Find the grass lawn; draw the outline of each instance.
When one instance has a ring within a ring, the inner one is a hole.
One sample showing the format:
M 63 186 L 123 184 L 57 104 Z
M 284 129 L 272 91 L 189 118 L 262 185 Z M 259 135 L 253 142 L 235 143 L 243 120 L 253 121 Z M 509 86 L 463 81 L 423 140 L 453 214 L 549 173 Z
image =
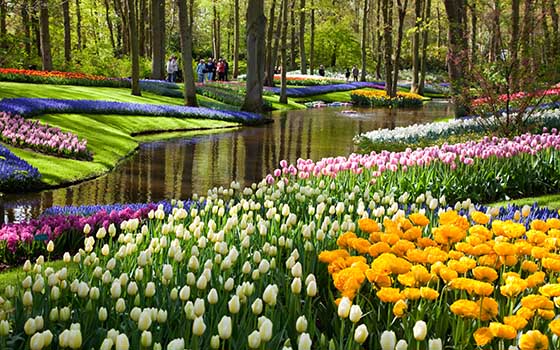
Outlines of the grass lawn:
M 552 195 L 547 195 L 536 197 L 530 197 L 513 200 L 498 202 L 490 204 L 492 206 L 506 206 L 509 204 L 513 204 L 521 206 L 526 205 L 532 205 L 536 202 L 540 207 L 548 207 L 552 209 L 560 209 L 560 194 L 550 194 Z

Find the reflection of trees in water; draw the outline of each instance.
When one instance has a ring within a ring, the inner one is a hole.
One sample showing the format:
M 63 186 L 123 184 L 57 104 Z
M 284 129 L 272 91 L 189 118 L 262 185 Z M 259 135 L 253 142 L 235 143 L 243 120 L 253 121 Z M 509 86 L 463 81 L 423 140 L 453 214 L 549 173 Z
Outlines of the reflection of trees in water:
M 71 187 L 27 195 L 25 201 L 35 200 L 34 204 L 28 205 L 35 215 L 54 205 L 108 204 L 112 203 L 157 201 L 162 199 L 190 197 L 194 192 L 204 195 L 209 188 L 216 186 L 227 186 L 235 179 L 245 185 L 257 182 L 278 167 L 280 160 L 285 159 L 294 163 L 298 157 L 315 160 L 328 156 L 348 155 L 355 150 L 352 140 L 356 134 L 380 128 L 392 128 L 409 124 L 426 122 L 435 117 L 443 117 L 453 113 L 449 105 L 435 104 L 419 110 L 377 109 L 360 110 L 358 117 L 341 114 L 339 110 L 311 110 L 283 113 L 275 117 L 275 122 L 265 126 L 245 128 L 227 132 L 143 145 L 138 153 L 121 164 L 118 169 L 100 178 Z M 12 208 L 4 209 L 0 203 L 0 210 L 13 218 Z

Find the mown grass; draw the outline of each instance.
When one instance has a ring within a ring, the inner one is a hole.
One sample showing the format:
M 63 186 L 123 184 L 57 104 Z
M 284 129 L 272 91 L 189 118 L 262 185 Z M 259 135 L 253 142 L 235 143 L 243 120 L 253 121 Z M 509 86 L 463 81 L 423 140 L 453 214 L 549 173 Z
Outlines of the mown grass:
M 537 197 L 530 197 L 524 198 L 505 201 L 497 202 L 488 205 L 493 206 L 506 206 L 511 204 L 520 206 L 527 205 L 532 205 L 536 202 L 539 207 L 547 207 L 553 209 L 560 209 L 560 194 L 550 194 L 546 195 Z

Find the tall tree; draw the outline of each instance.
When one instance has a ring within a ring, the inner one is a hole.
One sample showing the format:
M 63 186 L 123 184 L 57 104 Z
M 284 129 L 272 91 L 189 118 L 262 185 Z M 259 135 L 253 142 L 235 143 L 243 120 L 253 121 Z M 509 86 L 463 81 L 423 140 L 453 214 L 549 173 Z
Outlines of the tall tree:
M 393 90 L 392 83 L 392 69 L 393 71 L 392 62 L 392 54 L 393 50 L 392 45 L 393 40 L 392 35 L 393 2 L 389 0 L 382 0 L 383 25 L 384 31 L 383 37 L 384 45 L 384 52 L 385 74 L 385 90 L 387 94 L 392 97 Z
M 178 0 L 179 16 L 179 24 L 181 47 L 182 60 L 184 76 L 185 105 L 195 107 L 198 105 L 196 95 L 196 90 L 192 62 L 193 62 L 192 51 L 192 40 L 193 16 L 194 0 L 189 0 L 189 5 L 187 9 L 187 0 Z
M 152 29 L 152 66 L 151 79 L 163 79 L 165 75 L 164 69 L 165 57 L 165 0 L 151 0 L 151 7 L 152 21 L 151 25 Z
M 477 26 L 478 28 L 477 19 L 476 0 L 472 0 L 469 6 L 470 11 L 471 15 L 471 50 L 469 63 L 470 63 L 469 69 L 471 69 L 477 61 Z
M 455 114 L 457 117 L 465 115 L 468 111 L 468 101 L 461 99 L 461 94 L 465 87 L 465 63 L 468 57 L 466 44 L 467 38 L 464 24 L 466 0 L 444 0 L 445 7 L 449 23 L 448 30 L 448 49 L 447 58 L 448 72 L 451 85 L 451 91 L 455 105 Z
M 502 46 L 501 37 L 501 29 L 500 25 L 501 15 L 501 4 L 500 0 L 495 0 L 494 4 L 494 8 L 492 10 L 492 17 L 493 19 L 492 24 L 492 28 L 490 48 L 490 61 L 495 62 L 499 55 L 501 55 Z
M 314 0 L 311 0 L 310 17 L 310 49 L 309 53 L 310 59 L 310 74 L 314 75 L 315 65 L 315 26 L 316 28 L 315 19 L 315 7 Z
M 244 102 L 241 108 L 242 110 L 252 112 L 263 112 L 263 103 L 262 94 L 264 78 L 265 34 L 266 22 L 266 18 L 264 14 L 264 0 L 248 0 L 248 5 L 246 14 L 247 36 L 247 70 L 246 93 Z
M 214 0 L 213 3 L 213 10 L 212 33 L 212 40 L 213 54 L 214 58 L 222 57 L 221 56 L 221 37 L 220 20 L 216 6 L 216 2 Z
M 299 40 L 300 58 L 301 74 L 307 74 L 307 64 L 305 46 L 305 33 L 306 23 L 305 19 L 306 9 L 306 4 L 305 0 L 300 0 L 299 33 Z
M 75 0 L 76 22 L 77 48 L 78 50 L 82 50 L 84 48 L 84 44 L 82 38 L 82 26 L 81 24 L 82 20 L 80 4 L 80 0 Z
M 25 41 L 24 46 L 25 44 L 25 53 L 28 58 L 31 54 L 31 43 L 32 43 L 30 26 L 29 5 L 30 7 L 29 2 L 28 0 L 24 0 L 22 4 L 21 9 L 22 24 Z
M 422 95 L 424 93 L 425 81 L 427 65 L 427 50 L 429 38 L 429 31 L 427 28 L 423 28 L 422 35 L 422 53 L 420 65 L 420 76 L 418 89 L 418 93 Z M 431 14 L 431 0 L 426 0 L 423 13 L 423 23 L 429 23 Z
M 393 75 L 392 92 L 389 96 L 396 96 L 397 90 L 397 86 L 399 70 L 400 64 L 399 65 L 402 46 L 404 23 L 408 2 L 408 0 L 397 0 L 398 20 L 397 43 L 396 43 L 393 67 Z
M 127 7 L 129 26 L 130 50 L 132 69 L 131 75 L 132 95 L 141 96 L 139 81 L 139 49 L 138 34 L 138 30 L 136 22 L 136 8 L 134 0 L 127 0 Z
M 280 103 L 288 103 L 287 92 L 287 84 L 286 73 L 288 65 L 287 64 L 287 43 L 288 21 L 288 5 L 287 7 L 288 0 L 282 0 L 282 18 L 281 20 L 282 24 L 281 41 L 280 45 L 281 59 L 281 84 Z
M 553 47 L 553 55 L 560 55 L 560 44 L 559 21 L 559 17 L 556 6 L 555 0 L 549 0 L 549 9 L 551 20 L 552 33 Z
M 48 0 L 41 0 L 39 4 L 40 6 L 40 14 L 39 18 L 40 26 L 41 57 L 42 59 L 42 69 L 48 71 L 53 69 L 52 61 L 51 46 L 49 26 L 49 21 Z
M 0 43 L 2 46 L 6 46 L 4 42 L 7 34 L 7 26 L 6 22 L 7 14 L 7 1 L 5 0 L 0 0 Z
M 111 44 L 114 54 L 116 54 L 117 47 L 115 42 L 113 24 L 111 18 L 110 11 L 110 7 L 109 0 L 104 0 L 105 10 L 105 17 L 107 26 L 109 30 L 109 35 Z
M 239 27 L 240 25 L 239 10 L 240 12 L 239 5 L 239 0 L 234 0 L 234 43 L 233 66 L 233 78 L 236 79 L 239 73 L 239 57 L 240 35 L 240 31 Z
M 413 36 L 412 41 L 412 75 L 411 92 L 418 93 L 419 87 L 420 58 L 420 37 L 421 31 L 423 27 L 423 16 L 422 12 L 423 8 L 423 0 L 415 0 L 415 24 Z
M 376 66 L 376 79 L 382 79 L 381 72 L 383 52 L 382 47 L 383 36 L 384 30 L 380 29 L 383 27 L 381 23 L 381 12 L 382 5 L 381 0 L 376 0 L 376 28 L 375 32 L 376 42 L 374 47 Z
M 62 0 L 63 19 L 64 33 L 64 54 L 65 60 L 68 64 L 71 60 L 71 36 L 70 17 L 69 4 L 69 0 Z
M 275 18 L 275 14 L 276 0 L 272 0 L 272 1 L 269 13 L 269 20 L 267 28 L 266 53 L 265 62 L 266 66 L 265 73 L 265 80 L 264 84 L 267 86 L 274 86 L 274 60 L 272 56 L 273 54 L 273 39 Z
M 146 56 L 146 39 L 145 35 L 146 29 L 145 31 L 147 13 L 146 4 L 146 0 L 140 0 L 139 7 L 139 19 L 138 23 L 139 41 L 139 56 L 144 57 Z M 112 30 L 111 33 L 112 36 Z
M 367 42 L 368 20 L 368 14 L 369 0 L 363 0 L 363 6 L 362 29 L 361 53 L 361 76 L 360 80 L 365 83 L 366 77 L 367 64 L 366 60 L 367 58 L 366 53 L 367 55 Z
M 297 68 L 296 61 L 296 53 L 297 41 L 296 36 L 297 38 L 296 31 L 296 13 L 295 15 L 296 1 L 298 0 L 291 0 L 290 17 L 290 27 L 291 31 L 290 50 L 290 70 L 294 70 Z
M 534 16 L 533 12 L 534 6 L 534 0 L 524 0 L 524 6 L 523 25 L 521 33 L 521 45 L 522 65 L 526 67 L 528 66 L 534 69 L 534 63 L 532 59 L 532 52 L 533 48 L 532 41 L 532 34 L 534 30 Z

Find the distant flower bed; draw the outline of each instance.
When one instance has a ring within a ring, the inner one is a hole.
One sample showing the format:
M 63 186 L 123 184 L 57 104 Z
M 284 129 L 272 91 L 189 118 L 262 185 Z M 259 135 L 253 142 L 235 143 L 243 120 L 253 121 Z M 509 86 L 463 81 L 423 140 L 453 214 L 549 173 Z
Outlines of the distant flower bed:
M 417 107 L 422 105 L 423 97 L 417 94 L 406 92 L 397 92 L 397 97 L 393 98 L 389 97 L 384 90 L 356 90 L 351 93 L 352 102 L 357 105 L 376 107 Z
M 25 148 L 31 148 L 32 150 L 47 154 L 71 158 L 91 160 L 93 155 L 87 148 L 87 140 L 83 139 L 80 141 L 76 135 L 70 132 L 63 132 L 58 128 L 50 127 L 37 121 L 26 120 L 19 115 L 12 115 L 9 113 L 0 112 L 0 136 L 1 140 L 14 146 Z
M 545 90 L 532 93 L 522 92 L 517 92 L 509 95 L 509 101 L 513 101 L 524 98 L 529 98 L 531 97 L 536 99 L 543 96 L 556 96 L 560 95 L 560 86 L 554 86 L 553 88 Z M 472 106 L 478 106 L 487 103 L 492 102 L 490 98 L 486 97 L 482 97 L 472 101 Z M 499 101 L 504 102 L 508 99 L 508 94 L 503 94 L 498 97 Z
M 130 87 L 130 81 L 125 79 L 109 78 L 102 76 L 83 73 L 70 72 L 52 71 L 31 70 L 8 68 L 0 68 L 0 81 L 6 81 L 30 83 L 53 84 L 69 85 L 92 86 L 121 87 Z
M 30 98 L 13 98 L 0 100 L 0 111 L 3 111 L 20 115 L 26 117 L 50 113 L 106 114 L 157 116 L 183 118 L 208 119 L 222 120 L 250 125 L 257 124 L 261 124 L 267 121 L 265 117 L 253 113 L 234 111 L 222 111 L 199 107 L 191 107 L 168 105 L 159 105 L 132 103 L 92 100 L 73 100 Z
M 196 86 L 196 92 L 199 94 L 210 98 L 233 106 L 240 107 L 243 105 L 244 101 L 245 89 L 240 87 L 236 86 L 231 87 L 230 84 L 212 83 L 207 84 Z M 263 101 L 264 109 L 267 110 L 272 110 L 271 104 L 267 101 Z
M 336 79 L 314 75 L 301 75 L 287 74 L 286 78 L 288 85 L 314 86 L 315 85 L 327 85 L 344 83 L 344 80 Z M 281 81 L 281 75 L 277 73 L 274 77 L 275 83 L 279 84 Z
M 288 97 L 304 97 L 323 94 L 340 91 L 345 91 L 366 88 L 376 88 L 374 89 L 382 88 L 378 83 L 366 82 L 351 82 L 353 83 L 339 84 L 325 85 L 311 86 L 300 88 L 287 88 L 286 91 Z M 281 88 L 275 87 L 273 88 L 267 88 L 267 90 L 271 91 L 276 94 L 280 94 Z
M 413 147 L 414 145 L 424 141 L 432 141 L 445 138 L 456 135 L 463 135 L 471 133 L 481 133 L 485 131 L 491 132 L 497 129 L 497 123 L 488 123 L 488 120 L 483 124 L 479 118 L 462 118 L 460 119 L 452 119 L 448 121 L 423 124 L 416 124 L 405 127 L 397 127 L 393 129 L 380 129 L 367 132 L 356 136 L 353 141 L 362 145 L 364 149 L 370 150 L 385 149 L 399 149 L 403 147 Z M 527 124 L 542 128 L 543 126 L 551 129 L 560 128 L 560 110 L 557 105 L 552 105 L 555 109 L 544 110 L 533 113 L 527 120 Z
M 0 144 L 0 192 L 14 192 L 21 190 L 32 188 L 39 183 L 41 176 L 38 170 L 23 160 L 16 156 L 5 147 Z

